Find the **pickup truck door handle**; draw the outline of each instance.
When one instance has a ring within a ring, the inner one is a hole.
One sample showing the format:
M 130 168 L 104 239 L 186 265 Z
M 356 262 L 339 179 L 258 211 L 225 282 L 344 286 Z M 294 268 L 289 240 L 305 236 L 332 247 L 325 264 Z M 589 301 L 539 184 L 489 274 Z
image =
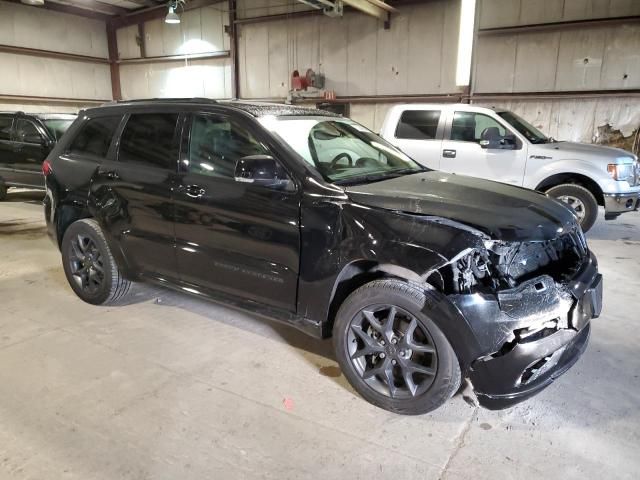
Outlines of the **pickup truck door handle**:
M 113 170 L 105 170 L 99 169 L 98 171 L 98 175 L 112 180 L 116 180 L 120 178 L 117 172 Z
M 442 153 L 443 157 L 448 158 L 455 158 L 456 156 L 456 150 L 448 149 L 444 149 Z

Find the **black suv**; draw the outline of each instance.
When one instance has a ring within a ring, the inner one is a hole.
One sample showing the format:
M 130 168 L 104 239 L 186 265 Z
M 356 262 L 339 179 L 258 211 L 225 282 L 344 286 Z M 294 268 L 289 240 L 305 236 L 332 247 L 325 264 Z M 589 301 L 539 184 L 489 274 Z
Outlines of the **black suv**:
M 46 174 L 45 212 L 50 235 L 61 250 L 64 270 L 72 289 L 84 300 L 93 304 L 117 303 L 127 294 L 131 281 L 145 280 L 228 303 L 287 323 L 317 337 L 333 336 L 337 358 L 347 379 L 365 399 L 383 408 L 405 414 L 419 414 L 439 407 L 459 389 L 462 379 L 469 377 L 481 405 L 500 409 L 537 393 L 568 369 L 586 348 L 592 319 L 601 312 L 602 280 L 574 213 L 562 204 L 534 191 L 425 169 L 384 140 L 353 121 L 331 113 L 292 106 L 194 100 L 154 100 L 112 104 L 84 111 L 42 166 Z
M 4 200 L 8 187 L 15 187 L 44 188 L 44 180 L 41 170 L 41 165 L 53 146 L 75 119 L 76 115 L 64 114 L 42 114 L 6 113 L 0 112 L 0 200 Z

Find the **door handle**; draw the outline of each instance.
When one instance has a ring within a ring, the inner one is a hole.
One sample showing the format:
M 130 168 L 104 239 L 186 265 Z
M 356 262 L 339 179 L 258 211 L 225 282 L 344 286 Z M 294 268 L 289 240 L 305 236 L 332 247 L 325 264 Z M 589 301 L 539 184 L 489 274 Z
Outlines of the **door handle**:
M 456 150 L 448 149 L 444 149 L 442 153 L 443 157 L 448 158 L 455 158 L 457 153 Z
M 120 178 L 117 172 L 112 170 L 102 170 L 98 169 L 98 175 L 102 176 L 112 180 L 116 180 Z
M 206 190 L 198 185 L 187 185 L 182 188 L 182 189 L 185 193 L 188 196 L 194 198 L 199 198 L 205 195 L 206 194 Z

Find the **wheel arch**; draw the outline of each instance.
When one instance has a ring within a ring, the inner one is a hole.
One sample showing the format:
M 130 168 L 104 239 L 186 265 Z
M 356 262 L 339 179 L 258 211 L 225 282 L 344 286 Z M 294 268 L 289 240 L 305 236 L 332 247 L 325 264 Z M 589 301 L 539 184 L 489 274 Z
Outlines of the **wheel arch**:
M 585 188 L 591 192 L 600 206 L 604 206 L 604 194 L 598 183 L 588 176 L 583 174 L 566 172 L 568 173 L 558 173 L 550 176 L 541 181 L 534 189 L 538 191 L 545 192 L 553 187 L 564 184 L 576 184 Z
M 324 330 L 326 332 L 325 337 L 330 337 L 336 314 L 340 306 L 351 293 L 367 283 L 375 280 L 387 278 L 393 278 L 424 286 L 431 285 L 431 287 L 439 290 L 439 286 L 424 280 L 419 274 L 408 268 L 388 263 L 379 263 L 374 261 L 361 259 L 363 260 L 356 260 L 344 266 L 334 282 L 325 321 L 326 326 Z

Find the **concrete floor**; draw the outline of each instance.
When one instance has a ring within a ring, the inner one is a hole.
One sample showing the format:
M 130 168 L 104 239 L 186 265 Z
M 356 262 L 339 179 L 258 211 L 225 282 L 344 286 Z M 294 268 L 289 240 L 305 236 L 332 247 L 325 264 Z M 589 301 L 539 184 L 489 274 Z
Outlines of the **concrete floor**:
M 0 207 L 0 479 L 209 479 L 218 478 L 333 479 L 381 478 L 412 479 L 638 478 L 640 434 L 640 339 L 638 324 L 640 284 L 640 214 L 628 214 L 613 222 L 600 221 L 588 236 L 605 276 L 605 303 L 602 317 L 594 321 L 592 341 L 585 355 L 572 370 L 539 396 L 510 410 L 495 412 L 472 408 L 459 395 L 435 413 L 418 417 L 401 417 L 370 406 L 354 393 L 333 361 L 330 342 L 317 342 L 293 330 L 214 304 L 163 290 L 145 287 L 129 306 L 113 308 L 95 307 L 82 303 L 69 289 L 61 267 L 59 253 L 46 237 L 38 192 L 14 192 Z

